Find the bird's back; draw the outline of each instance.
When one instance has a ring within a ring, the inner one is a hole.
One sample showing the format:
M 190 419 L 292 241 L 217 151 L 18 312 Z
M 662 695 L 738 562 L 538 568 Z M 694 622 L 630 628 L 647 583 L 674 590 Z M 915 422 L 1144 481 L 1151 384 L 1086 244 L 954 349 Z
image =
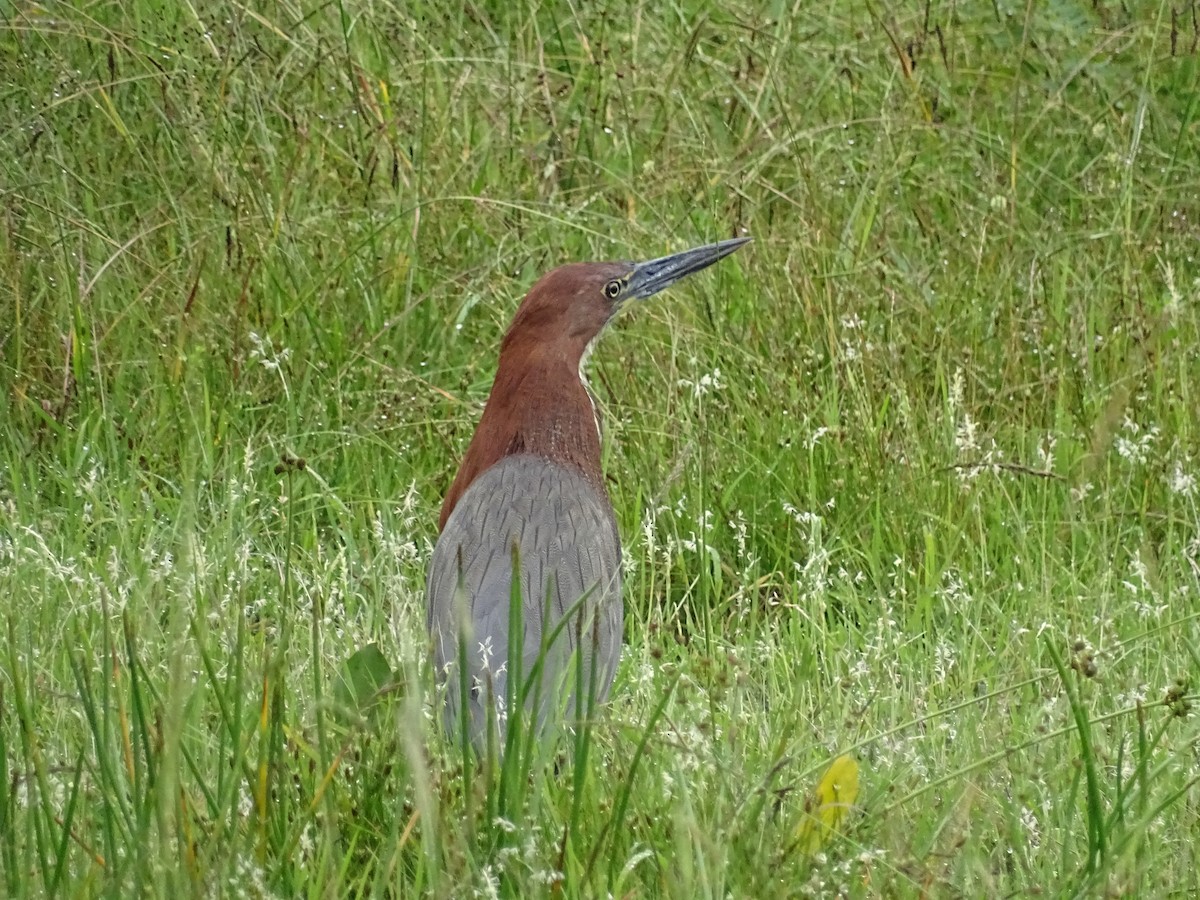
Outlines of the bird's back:
M 468 728 L 473 744 L 482 751 L 486 738 L 489 696 L 495 700 L 501 742 L 506 717 L 504 707 L 510 672 L 528 679 L 546 642 L 536 718 L 542 724 L 568 694 L 574 697 L 577 673 L 570 660 L 582 662 L 584 691 L 599 702 L 607 696 L 620 654 L 623 613 L 620 583 L 620 543 L 609 499 L 573 468 L 530 454 L 507 456 L 477 477 L 454 507 L 435 549 L 428 574 L 427 613 L 437 677 L 447 683 L 446 718 L 449 735 L 459 735 L 463 685 L 458 671 L 460 634 L 465 636 Z M 514 548 L 519 565 L 521 659 L 509 660 Z M 534 694 L 531 690 L 525 705 L 532 713 Z M 567 705 L 568 715 L 578 714 L 575 701 Z M 570 619 L 551 639 L 565 615 Z

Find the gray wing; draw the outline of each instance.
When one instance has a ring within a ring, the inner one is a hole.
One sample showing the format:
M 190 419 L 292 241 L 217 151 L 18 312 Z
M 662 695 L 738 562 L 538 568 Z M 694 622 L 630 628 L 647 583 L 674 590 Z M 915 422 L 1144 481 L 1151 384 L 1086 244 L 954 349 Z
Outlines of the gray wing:
M 434 665 L 439 682 L 447 682 L 446 721 L 449 736 L 457 736 L 463 687 L 458 672 L 460 634 L 465 640 L 469 732 L 477 749 L 485 743 L 489 697 L 495 698 L 499 734 L 503 736 L 504 706 L 509 674 L 519 671 L 528 680 L 546 642 L 536 714 L 539 724 L 570 695 L 574 713 L 575 658 L 583 664 L 584 691 L 601 701 L 607 697 L 620 655 L 623 614 L 620 579 L 620 544 L 609 499 L 575 471 L 531 454 L 506 457 L 477 478 L 456 505 L 434 550 L 427 581 L 427 624 L 432 638 Z M 519 660 L 509 660 L 514 545 L 518 554 L 521 628 Z M 532 710 L 534 693 L 530 691 L 525 708 Z M 552 637 L 565 615 L 568 622 Z

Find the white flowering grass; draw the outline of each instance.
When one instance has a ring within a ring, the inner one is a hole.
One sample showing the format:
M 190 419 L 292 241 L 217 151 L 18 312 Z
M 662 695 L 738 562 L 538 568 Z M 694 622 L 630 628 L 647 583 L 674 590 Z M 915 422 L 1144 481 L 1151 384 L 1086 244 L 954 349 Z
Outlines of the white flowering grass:
M 0 58 L 11 60 L 0 124 L 8 150 L 0 165 L 0 896 L 704 897 L 1189 896 L 1199 893 L 1200 506 L 1198 205 L 1190 20 L 1135 8 L 894 8 L 885 21 L 838 5 L 801 5 L 775 17 L 741 1 L 664 18 L 585 4 L 565 14 L 547 4 L 201 5 L 175 13 L 139 3 L 16 7 L 0 20 Z M 557 739 L 479 766 L 440 731 L 424 630 L 423 583 L 439 505 L 487 395 L 500 339 L 521 294 L 542 271 L 567 259 L 643 259 L 738 232 L 756 239 L 734 257 L 623 315 L 589 364 L 605 434 L 605 465 L 624 543 L 626 645 L 609 704 Z M 858 763 L 858 798 L 834 833 L 811 839 L 822 774 L 844 755 Z

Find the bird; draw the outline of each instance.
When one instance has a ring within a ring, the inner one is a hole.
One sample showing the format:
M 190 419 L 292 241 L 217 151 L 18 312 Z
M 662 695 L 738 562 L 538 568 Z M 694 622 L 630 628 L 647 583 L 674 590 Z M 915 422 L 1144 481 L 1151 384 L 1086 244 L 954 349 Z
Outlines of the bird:
M 729 255 L 751 240 L 741 236 L 642 262 L 568 263 L 546 273 L 529 289 L 502 341 L 494 382 L 480 420 L 441 507 L 438 538 L 427 571 L 426 610 L 435 677 L 445 693 L 444 722 L 447 736 L 482 755 L 502 751 L 510 722 L 527 721 L 541 733 L 549 721 L 582 718 L 608 698 L 622 648 L 621 542 L 601 467 L 601 421 L 584 369 L 599 336 L 627 304 L 648 298 Z

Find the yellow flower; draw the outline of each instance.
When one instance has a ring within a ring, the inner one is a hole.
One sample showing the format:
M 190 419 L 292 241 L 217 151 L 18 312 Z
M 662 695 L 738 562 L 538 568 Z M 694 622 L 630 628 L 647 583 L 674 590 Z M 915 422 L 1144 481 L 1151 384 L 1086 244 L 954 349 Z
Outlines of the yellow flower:
M 834 832 L 838 831 L 848 816 L 857 797 L 859 787 L 857 762 L 850 755 L 842 755 L 835 759 L 821 778 L 814 793 L 806 798 L 804 816 L 797 831 L 798 842 L 801 850 L 810 855 L 820 850 Z

